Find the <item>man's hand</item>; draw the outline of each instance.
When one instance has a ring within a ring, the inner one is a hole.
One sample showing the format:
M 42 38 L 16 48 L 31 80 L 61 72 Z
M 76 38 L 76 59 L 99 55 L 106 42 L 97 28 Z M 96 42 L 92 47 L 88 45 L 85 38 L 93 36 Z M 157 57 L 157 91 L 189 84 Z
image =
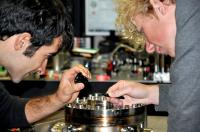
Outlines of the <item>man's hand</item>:
M 80 72 L 86 77 L 90 79 L 91 77 L 90 73 L 86 68 L 81 65 L 78 65 L 64 72 L 61 79 L 58 90 L 54 94 L 42 97 L 34 98 L 29 100 L 26 105 L 25 108 L 25 112 L 27 120 L 30 123 L 32 123 L 39 120 L 56 111 L 62 107 L 64 106 L 64 104 L 73 102 L 75 100 L 79 93 L 82 88 L 83 90 L 84 84 L 80 83 L 75 83 L 74 80 L 77 74 Z
M 64 72 L 61 79 L 58 90 L 56 93 L 57 98 L 62 102 L 65 103 L 72 103 L 77 97 L 80 91 L 80 90 L 84 88 L 84 84 L 82 83 L 76 83 L 74 82 L 76 75 L 80 72 L 86 77 L 90 79 L 91 77 L 91 75 L 88 69 L 87 69 L 81 65 L 78 65 L 68 70 L 64 71 Z
M 116 105 L 124 105 L 141 104 L 158 104 L 159 102 L 159 89 L 158 85 L 147 85 L 139 83 L 133 81 L 129 81 L 121 80 L 109 88 L 107 92 L 111 98 L 108 100 Z M 118 97 L 120 96 L 124 96 L 124 99 L 119 99 L 113 97 Z

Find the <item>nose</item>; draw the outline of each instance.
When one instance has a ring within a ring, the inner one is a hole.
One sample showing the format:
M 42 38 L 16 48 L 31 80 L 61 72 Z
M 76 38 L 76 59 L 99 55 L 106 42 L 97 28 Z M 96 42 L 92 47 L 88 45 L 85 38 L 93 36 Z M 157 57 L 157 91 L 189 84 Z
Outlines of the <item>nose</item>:
M 38 69 L 38 72 L 40 75 L 44 75 L 45 73 L 48 60 L 49 59 L 45 59 L 45 60 Z
M 150 43 L 151 42 L 146 41 L 145 44 L 145 48 L 147 52 L 147 53 L 151 53 L 155 52 L 155 45 Z

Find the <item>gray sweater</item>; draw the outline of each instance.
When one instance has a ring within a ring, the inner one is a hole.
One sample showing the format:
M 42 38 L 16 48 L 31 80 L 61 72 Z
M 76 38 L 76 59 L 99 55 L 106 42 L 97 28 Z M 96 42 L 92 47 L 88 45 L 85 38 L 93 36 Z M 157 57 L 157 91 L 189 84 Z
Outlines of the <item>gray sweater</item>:
M 200 0 L 176 0 L 176 18 L 177 30 L 175 50 L 176 56 L 173 63 L 171 67 L 171 85 L 164 84 L 160 85 L 160 102 L 156 109 L 160 111 L 168 111 L 169 115 L 168 122 L 168 132 L 200 132 Z

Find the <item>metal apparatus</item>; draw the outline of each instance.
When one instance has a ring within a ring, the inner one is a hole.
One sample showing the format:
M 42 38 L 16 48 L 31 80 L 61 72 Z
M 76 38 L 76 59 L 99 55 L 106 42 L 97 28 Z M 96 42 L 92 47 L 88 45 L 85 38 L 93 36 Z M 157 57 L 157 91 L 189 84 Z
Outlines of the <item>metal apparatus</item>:
M 144 105 L 140 104 L 135 105 L 131 106 L 127 106 L 123 107 L 115 106 L 111 103 L 107 101 L 106 97 L 101 94 L 97 93 L 93 94 L 95 95 L 89 95 L 88 97 L 84 97 L 81 99 L 77 98 L 75 102 L 71 104 L 66 105 L 65 112 L 65 125 L 66 123 L 65 131 L 70 132 L 144 132 L 145 122 L 145 109 Z
M 127 106 L 123 107 L 115 106 L 111 103 L 107 101 L 107 97 L 102 94 L 96 94 L 81 98 L 77 98 L 75 102 L 71 104 L 66 105 L 64 110 L 59 111 L 53 115 L 52 115 L 43 121 L 36 124 L 31 128 L 21 131 L 24 132 L 153 132 L 153 130 L 146 128 L 146 113 L 145 106 L 141 104 L 131 106 Z

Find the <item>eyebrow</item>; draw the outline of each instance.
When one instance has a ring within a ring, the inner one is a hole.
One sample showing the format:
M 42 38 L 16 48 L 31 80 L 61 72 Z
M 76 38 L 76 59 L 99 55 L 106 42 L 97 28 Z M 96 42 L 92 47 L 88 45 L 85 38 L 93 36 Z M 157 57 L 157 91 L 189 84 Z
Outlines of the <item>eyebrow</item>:
M 144 33 L 144 31 L 142 27 L 141 27 L 139 31 L 140 33 Z

